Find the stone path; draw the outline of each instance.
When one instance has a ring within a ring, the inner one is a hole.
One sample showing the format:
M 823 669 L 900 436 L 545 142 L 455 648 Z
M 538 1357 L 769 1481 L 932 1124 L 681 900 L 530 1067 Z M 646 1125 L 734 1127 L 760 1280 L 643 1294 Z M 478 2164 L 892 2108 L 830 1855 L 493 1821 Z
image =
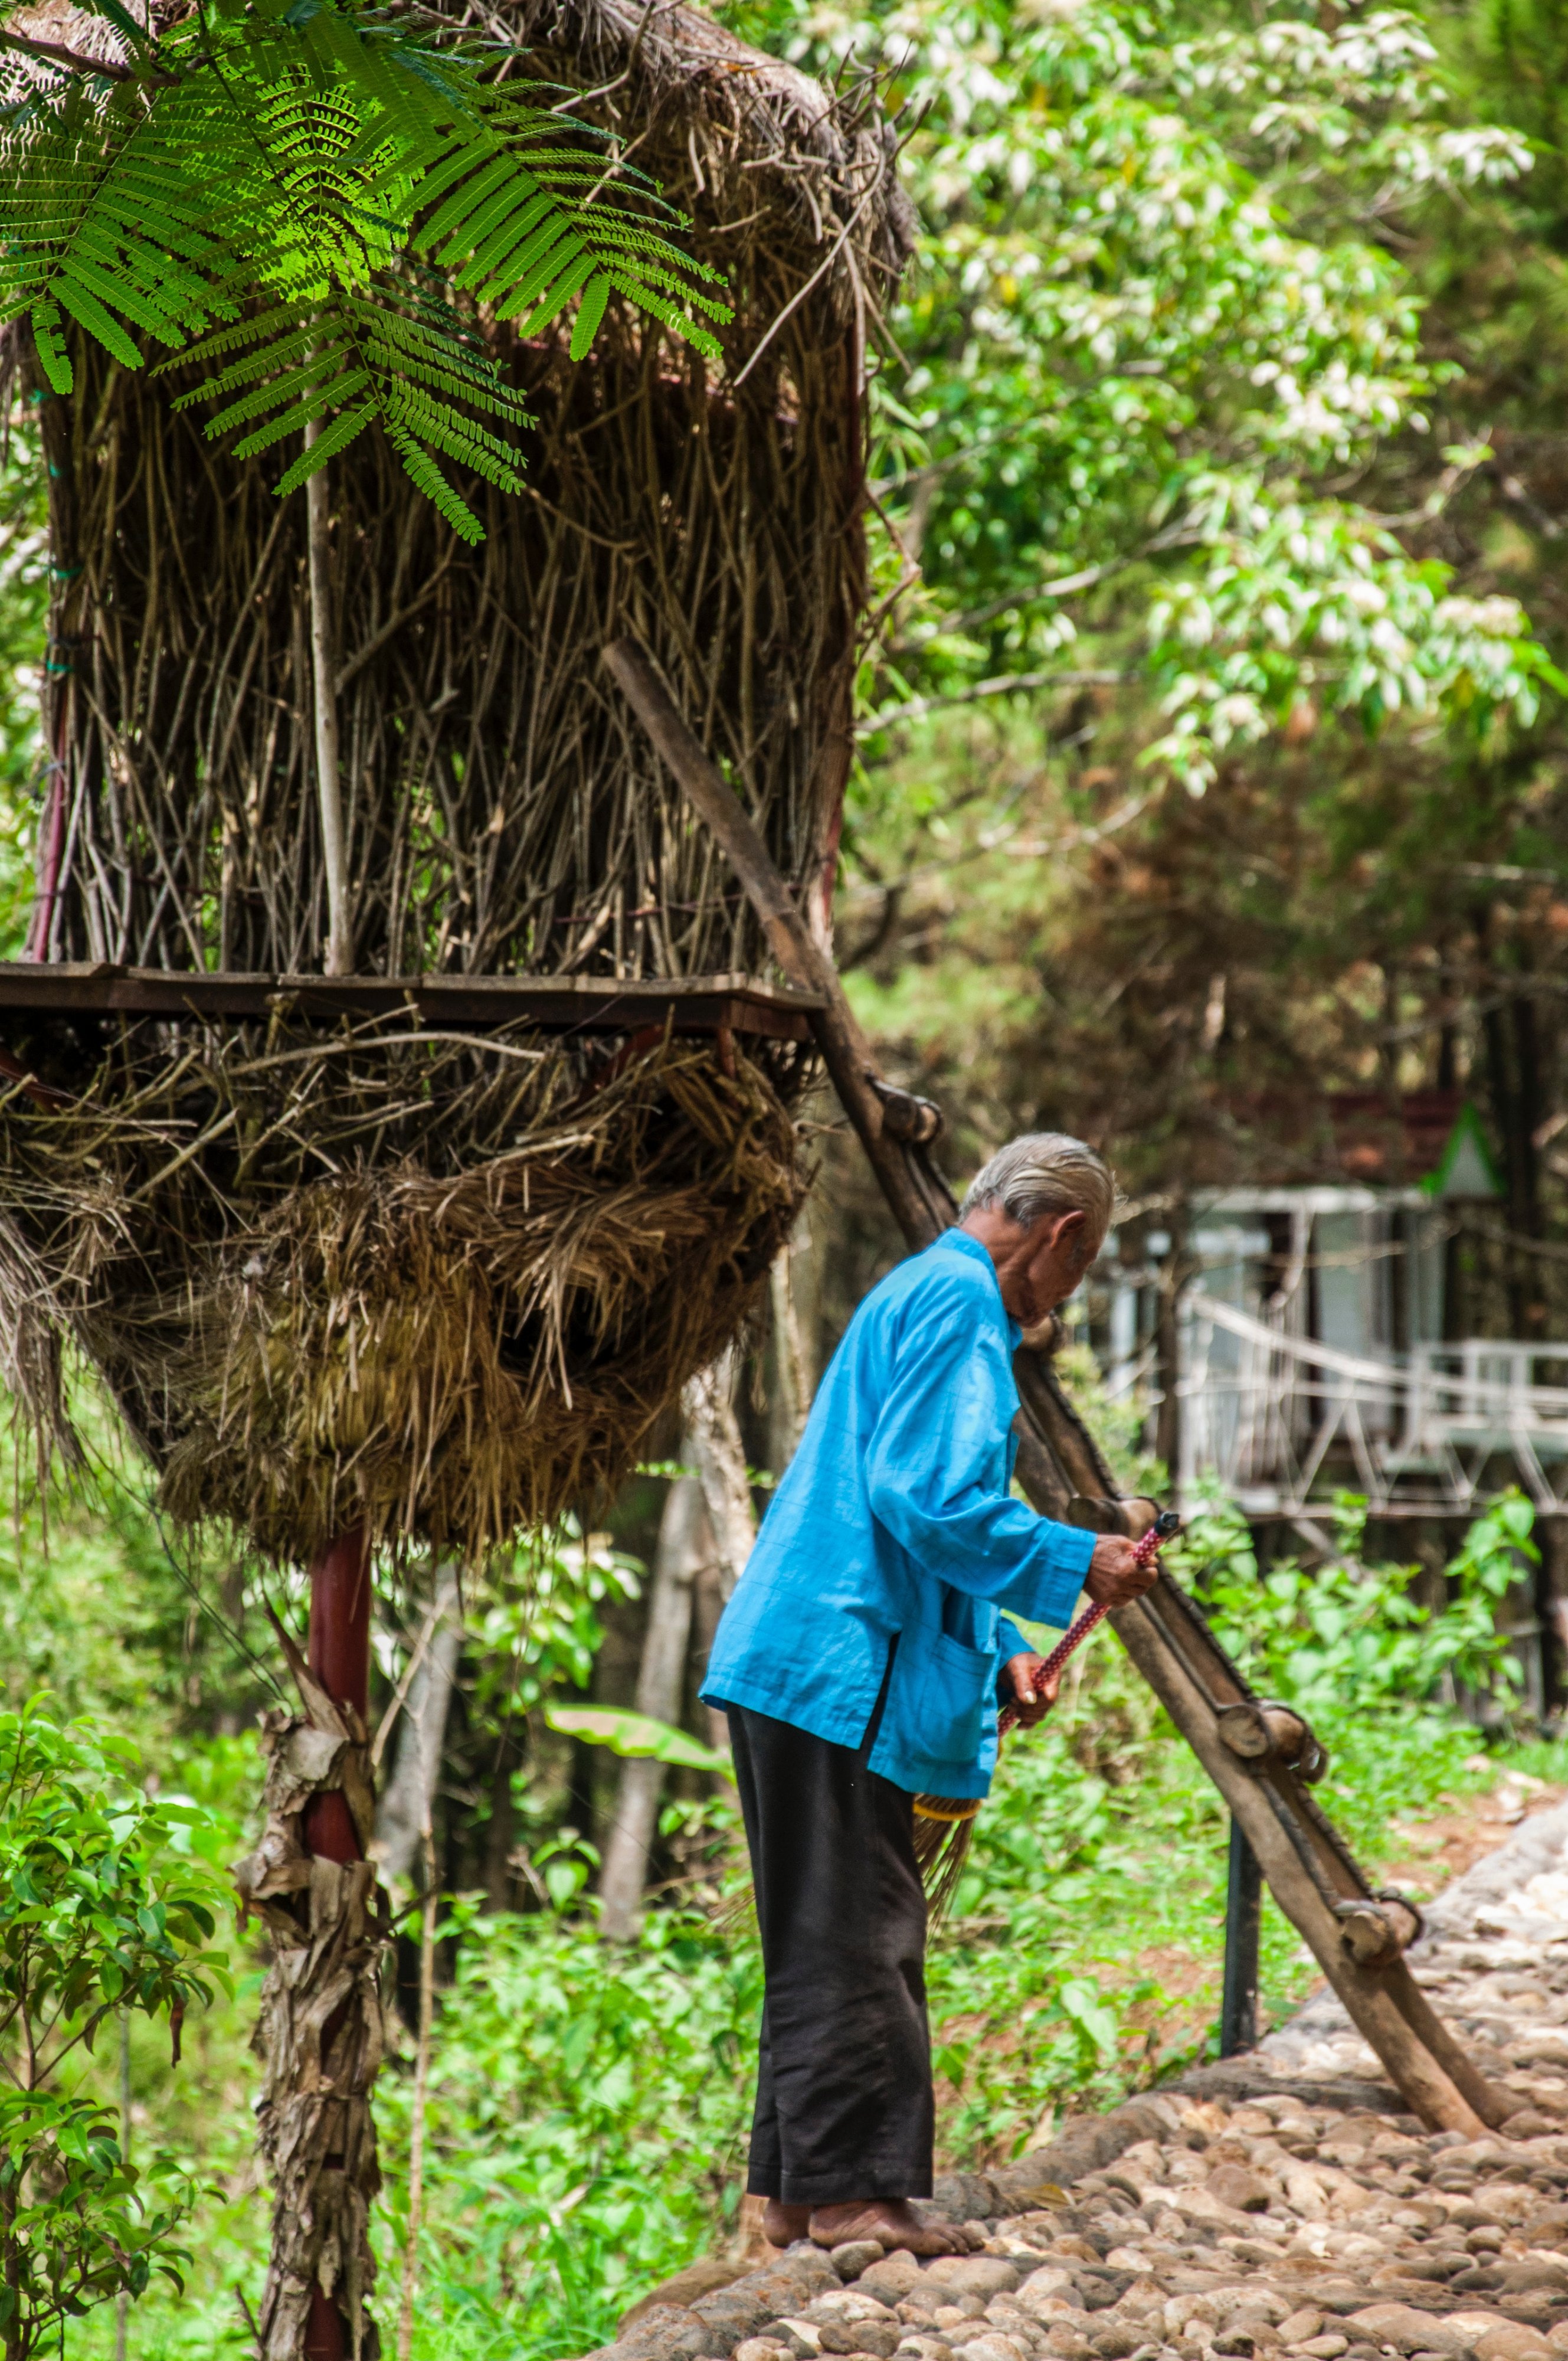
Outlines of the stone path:
M 1420 1982 L 1520 2107 L 1497 2136 L 1429 2136 L 1402 2105 L 1331 1994 L 1312 2001 L 1249 2058 L 1206 2069 L 1102 2117 L 1069 2125 L 1061 2138 L 991 2175 L 954 2175 L 938 2184 L 937 2204 L 968 2225 L 973 2252 L 921 2265 L 866 2243 L 828 2255 L 805 2245 L 741 2277 L 700 2265 L 635 2310 L 597 2361 L 814 2361 L 818 2355 L 874 2356 L 874 2361 L 1390 2361 L 1391 2356 L 1465 2361 L 1568 2361 L 1568 1805 L 1528 1820 L 1510 1841 L 1454 1883 L 1427 1912 L 1428 1931 L 1410 1956 Z

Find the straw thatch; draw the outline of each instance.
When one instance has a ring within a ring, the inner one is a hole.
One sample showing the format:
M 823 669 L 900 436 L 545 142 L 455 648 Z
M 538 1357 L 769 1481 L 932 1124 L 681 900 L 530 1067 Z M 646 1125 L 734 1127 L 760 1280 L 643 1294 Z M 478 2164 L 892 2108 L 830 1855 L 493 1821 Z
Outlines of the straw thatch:
M 840 101 L 682 6 L 526 4 L 467 9 L 463 24 L 526 43 L 534 71 L 592 94 L 583 104 L 694 217 L 694 248 L 728 273 L 736 313 L 721 371 L 613 304 L 588 360 L 569 363 L 564 332 L 525 344 L 492 327 L 493 346 L 536 414 L 520 500 L 466 485 L 488 537 L 467 549 L 368 435 L 332 468 L 332 601 L 357 972 L 687 976 L 762 965 L 755 921 L 598 664 L 607 639 L 637 633 L 714 754 L 732 767 L 776 861 L 820 918 L 837 848 L 863 572 L 865 337 L 907 249 L 888 132 L 866 93 Z M 791 1119 L 808 1066 L 787 1046 L 748 1056 L 668 1039 L 620 1060 L 509 1031 L 444 1046 L 419 1037 L 417 1017 L 327 1040 L 284 1007 L 271 1026 L 7 1017 L 0 1035 L 69 1102 L 12 1093 L 0 1137 L 0 1344 L 46 1428 L 58 1415 L 58 1335 L 69 1330 L 99 1366 L 158 1464 L 174 1512 L 231 1517 L 269 1552 L 303 1555 L 345 1521 L 473 1552 L 624 1473 L 661 1407 L 743 1321 L 805 1185 Z M 280 974 L 319 968 L 326 916 L 313 772 L 303 500 L 271 497 L 279 463 L 236 465 L 155 382 L 79 351 L 77 393 L 42 405 L 57 578 L 50 730 L 59 782 L 59 879 L 40 915 L 46 957 Z
M 165 1503 L 182 1521 L 226 1517 L 277 1556 L 308 1557 L 348 1524 L 470 1554 L 555 1517 L 632 1464 L 670 1392 L 719 1351 L 755 1304 L 805 1189 L 785 1097 L 794 1095 L 795 1052 L 764 1066 L 736 1049 L 729 1075 L 714 1045 L 665 1039 L 634 1056 L 543 1045 L 513 1028 L 470 1042 L 375 1025 L 339 1043 L 303 1042 L 280 1024 L 269 1046 L 215 1033 L 140 1093 L 118 1054 L 85 1104 L 10 1110 L 0 1134 L 0 1191 L 52 1277 L 51 1307 L 104 1374 L 133 1429 L 162 1469 Z M 496 1151 L 470 1161 L 477 1139 Z

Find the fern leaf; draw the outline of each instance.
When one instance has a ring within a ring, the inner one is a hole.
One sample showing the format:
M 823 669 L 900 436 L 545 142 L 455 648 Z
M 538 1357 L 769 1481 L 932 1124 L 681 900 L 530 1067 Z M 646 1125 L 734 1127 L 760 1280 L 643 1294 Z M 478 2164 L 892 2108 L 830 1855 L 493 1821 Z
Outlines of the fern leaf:
M 610 280 L 600 271 L 589 282 L 584 293 L 569 346 L 569 357 L 574 363 L 582 360 L 590 349 L 606 308 L 610 290 Z
M 561 235 L 559 224 L 551 225 L 552 235 L 536 242 L 532 258 L 510 273 L 505 283 L 492 281 L 483 296 L 499 318 L 510 318 L 525 312 L 583 255 L 583 240 L 571 229 Z M 590 268 L 595 258 L 588 256 Z
M 128 319 L 167 345 L 181 341 L 175 314 L 145 294 L 129 275 L 101 268 L 87 250 L 91 241 L 85 233 L 78 239 L 76 251 L 60 282 L 62 289 L 67 280 L 80 291 L 97 300 L 105 309 L 112 303 Z
M 519 334 L 525 337 L 534 335 L 558 314 L 598 269 L 598 258 L 590 254 L 579 257 L 554 284 L 521 324 Z
M 141 354 L 120 324 L 89 290 L 80 284 L 69 269 L 55 272 L 51 284 L 58 302 L 126 368 L 139 368 L 142 365 Z
M 255 386 L 214 416 L 204 431 L 211 436 L 218 435 L 299 395 L 303 396 L 323 382 L 326 369 L 342 357 L 343 347 L 319 357 L 314 354 L 302 366 L 277 377 L 269 377 L 264 385 Z M 221 390 L 216 382 L 206 389 L 212 394 Z M 327 383 L 342 383 L 341 377 Z
M 386 412 L 387 427 L 402 426 L 448 456 L 487 477 L 500 489 L 515 492 L 522 488 L 515 450 L 447 406 L 426 400 L 414 390 L 400 386 Z
M 499 187 L 493 186 L 463 222 L 459 232 L 437 258 L 446 266 L 462 258 L 464 269 L 472 271 L 488 258 L 504 252 L 530 229 L 554 200 L 529 176 L 532 186 L 523 186 L 521 175 L 509 166 L 501 174 Z
M 148 32 L 117 0 L 79 0 L 85 13 L 104 17 L 126 41 L 133 56 L 146 52 L 148 47 Z
M 203 362 L 234 351 L 256 346 L 277 326 L 296 327 L 300 339 L 307 338 L 311 331 L 298 328 L 299 308 L 291 303 L 274 307 L 198 339 L 181 357 L 181 364 Z M 207 387 L 197 387 L 179 395 L 172 406 L 177 410 L 188 407 L 205 394 Z M 177 364 L 164 361 L 155 374 L 162 373 Z
M 342 412 L 300 456 L 286 472 L 275 489 L 280 498 L 297 489 L 356 439 L 376 415 L 375 404 L 366 404 Z
M 527 308 L 582 248 L 583 242 L 554 209 L 550 219 L 508 262 L 505 270 L 492 276 L 477 292 L 477 299 L 503 318 L 511 317 Z
M 260 454 L 285 435 L 323 417 L 335 406 L 350 400 L 369 383 L 369 372 L 358 368 L 345 372 L 324 387 L 313 385 L 307 396 L 263 424 L 235 445 L 235 457 L 243 459 Z M 210 436 L 215 430 L 211 422 L 206 430 Z
M 477 518 L 448 482 L 434 462 L 404 428 L 389 426 L 389 437 L 405 468 L 417 488 L 428 497 L 459 536 L 473 545 L 482 541 L 485 534 Z
M 424 226 L 419 242 L 427 252 L 438 247 L 437 259 L 448 265 L 466 249 L 466 225 L 486 198 L 497 190 L 504 190 L 512 177 L 510 159 L 497 155 L 488 165 L 461 185 Z
M 198 387 L 188 390 L 176 399 L 173 408 L 181 410 L 203 398 L 221 398 L 289 366 L 321 348 L 320 330 L 310 324 L 256 349 L 242 352 L 240 357 Z M 194 357 L 190 351 L 181 356 L 181 363 L 166 362 L 159 365 L 160 371 L 183 364 Z M 215 336 L 196 350 L 204 358 L 220 341 Z M 343 347 L 334 346 L 325 357 L 337 358 Z M 228 346 L 229 336 L 220 340 Z M 244 323 L 242 329 L 254 324 Z
M 432 362 L 408 357 L 367 335 L 360 346 L 365 359 L 378 371 L 407 385 L 422 387 L 452 401 L 464 401 L 478 407 L 483 390 Z M 484 412 L 503 425 L 526 428 L 535 423 L 533 414 L 513 396 L 503 401 L 484 401 Z
M 52 302 L 47 300 L 35 305 L 30 315 L 36 350 L 47 378 L 55 393 L 65 396 L 73 390 L 73 371 L 60 332 L 60 308 Z

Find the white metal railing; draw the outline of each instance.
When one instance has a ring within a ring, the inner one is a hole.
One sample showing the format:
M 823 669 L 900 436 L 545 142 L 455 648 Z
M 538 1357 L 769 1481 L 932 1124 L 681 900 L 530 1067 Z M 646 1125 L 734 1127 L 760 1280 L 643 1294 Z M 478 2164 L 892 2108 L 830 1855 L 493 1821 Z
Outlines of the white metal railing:
M 1519 1480 L 1543 1510 L 1568 1507 L 1568 1385 L 1541 1382 L 1542 1368 L 1568 1374 L 1568 1347 L 1481 1340 L 1419 1346 L 1406 1356 L 1355 1356 L 1270 1323 L 1196 1290 L 1183 1300 L 1180 1320 L 1180 1484 L 1183 1493 L 1215 1477 L 1247 1506 L 1299 1511 L 1319 1498 L 1330 1469 L 1343 1477 L 1345 1462 L 1374 1509 L 1397 1512 L 1436 1507 L 1464 1510 L 1501 1481 Z

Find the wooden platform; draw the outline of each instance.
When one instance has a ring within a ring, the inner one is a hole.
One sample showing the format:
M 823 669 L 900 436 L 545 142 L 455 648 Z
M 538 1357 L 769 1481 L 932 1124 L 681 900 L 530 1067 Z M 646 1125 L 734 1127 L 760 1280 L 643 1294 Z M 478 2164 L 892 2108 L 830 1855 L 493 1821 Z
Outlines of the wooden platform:
M 458 1024 L 470 1028 L 521 1023 L 548 1032 L 630 1034 L 670 1022 L 680 1034 L 733 1033 L 784 1039 L 806 1040 L 822 996 L 732 973 L 667 982 L 569 976 L 552 978 L 473 977 L 452 973 L 395 978 L 185 972 L 130 968 L 111 963 L 0 961 L 0 1009 L 225 1020 L 264 1017 L 285 1006 L 318 1021 L 407 1012 L 423 1023 Z

